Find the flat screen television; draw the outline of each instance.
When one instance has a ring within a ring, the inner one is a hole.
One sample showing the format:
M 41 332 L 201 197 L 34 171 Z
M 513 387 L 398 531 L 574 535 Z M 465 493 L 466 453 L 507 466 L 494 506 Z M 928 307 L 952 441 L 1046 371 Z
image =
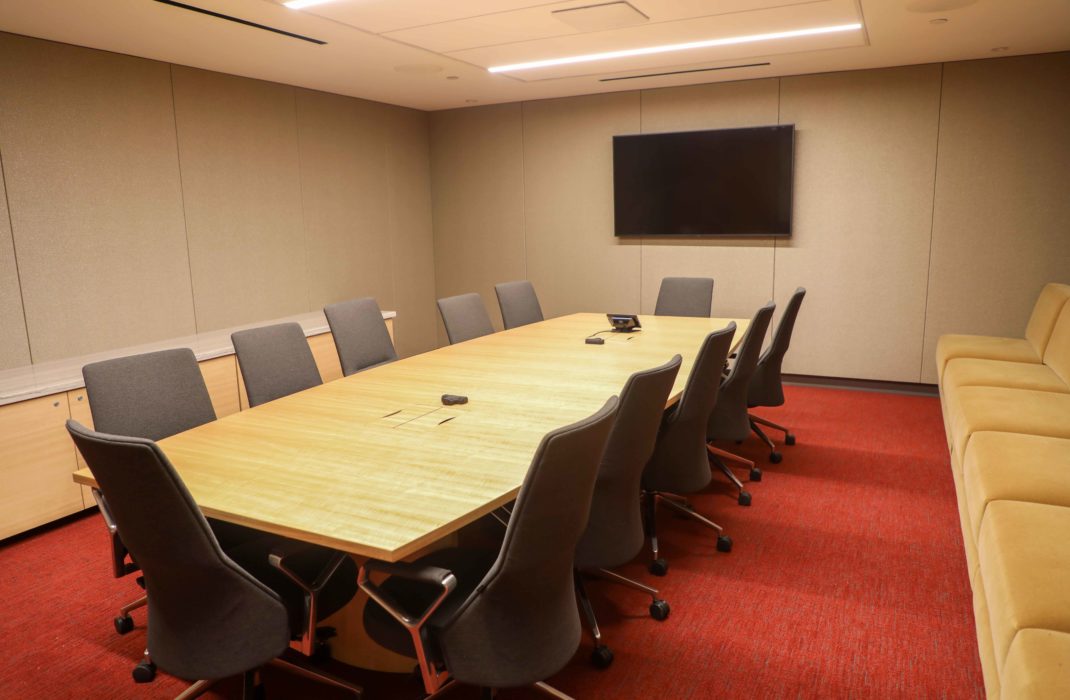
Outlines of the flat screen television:
M 614 175 L 615 235 L 620 236 L 744 236 L 785 237 L 791 235 L 794 124 L 751 128 L 613 136 Z

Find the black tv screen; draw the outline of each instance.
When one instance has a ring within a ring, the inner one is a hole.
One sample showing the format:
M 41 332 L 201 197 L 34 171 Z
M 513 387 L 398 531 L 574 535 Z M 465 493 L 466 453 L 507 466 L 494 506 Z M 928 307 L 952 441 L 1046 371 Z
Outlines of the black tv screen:
M 791 230 L 794 125 L 672 133 L 614 136 L 614 157 L 615 235 L 620 236 L 790 236 Z

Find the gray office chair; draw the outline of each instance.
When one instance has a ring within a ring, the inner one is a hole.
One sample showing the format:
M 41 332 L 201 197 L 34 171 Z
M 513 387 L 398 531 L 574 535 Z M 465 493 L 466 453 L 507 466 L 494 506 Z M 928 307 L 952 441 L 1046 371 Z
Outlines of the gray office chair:
M 181 348 L 112 359 L 84 365 L 82 373 L 95 429 L 106 433 L 159 440 L 215 420 L 216 416 L 197 361 L 191 349 Z M 113 574 L 117 579 L 140 570 L 137 563 L 131 560 L 107 503 L 99 489 L 93 488 L 92 493 L 111 535 Z M 208 522 L 225 547 L 261 536 L 255 531 L 215 519 Z M 134 622 L 129 613 L 147 604 L 143 596 L 121 608 L 113 624 L 120 635 L 133 630 Z M 143 579 L 139 577 L 138 583 L 143 586 Z
M 635 373 L 628 379 L 621 392 L 618 412 L 600 464 L 587 525 L 575 553 L 577 593 L 595 644 L 591 659 L 597 667 L 606 668 L 613 662 L 613 653 L 604 643 L 584 583 L 584 575 L 595 576 L 651 595 L 650 616 L 659 621 L 666 620 L 671 610 L 668 603 L 659 598 L 658 590 L 609 570 L 629 563 L 644 548 L 646 536 L 640 499 L 642 471 L 653 453 L 665 406 L 681 364 L 681 356 L 677 355 L 664 365 Z
M 489 316 L 480 296 L 475 293 L 469 293 L 437 300 L 437 305 L 447 333 L 450 344 L 455 344 L 490 334 L 494 332 Z
M 707 441 L 724 440 L 741 441 L 751 434 L 751 426 L 747 409 L 747 398 L 750 380 L 756 369 L 759 356 L 775 305 L 771 300 L 755 314 L 732 364 L 722 382 L 718 400 L 709 418 L 707 430 Z M 708 444 L 709 459 L 738 489 L 738 503 L 748 507 L 751 503 L 751 496 L 744 488 L 742 483 L 725 463 L 725 459 L 743 464 L 749 468 L 750 481 L 761 481 L 762 472 L 753 462 L 735 454 Z
M 362 370 L 391 362 L 398 358 L 380 309 L 375 300 L 369 297 L 331 304 L 324 307 L 324 312 L 332 333 L 344 377 L 349 376 Z
M 754 374 L 749 383 L 747 399 L 747 408 L 782 406 L 785 401 L 782 382 L 782 362 L 790 343 L 793 330 L 806 290 L 800 287 L 795 290 L 786 307 L 769 347 L 759 358 Z M 785 445 L 794 445 L 796 441 L 795 435 L 786 427 L 760 417 L 752 413 L 748 413 L 752 431 L 770 448 L 770 462 L 779 463 L 782 458 L 774 443 L 758 425 L 763 425 L 785 433 Z
M 303 330 L 298 323 L 283 323 L 235 332 L 231 337 L 251 408 L 323 383 Z
M 655 308 L 655 315 L 662 316 L 707 317 L 711 316 L 714 282 L 713 278 L 677 277 L 667 277 L 662 280 Z
M 293 637 L 305 623 L 303 617 L 309 617 L 309 626 L 342 606 L 355 595 L 355 567 L 345 555 L 333 555 L 326 566 L 308 571 L 298 564 L 296 572 L 284 558 L 276 575 L 286 582 L 277 588 L 263 583 L 225 553 L 172 465 L 153 440 L 109 435 L 87 429 L 75 421 L 67 421 L 67 429 L 107 498 L 129 549 L 144 571 L 149 597 L 148 649 L 134 676 L 154 675 L 157 665 L 172 675 L 196 682 L 179 697 L 187 699 L 201 694 L 217 679 L 243 674 L 247 699 L 253 696 L 256 668 L 273 661 L 333 685 L 359 693 L 361 689 L 313 668 L 301 659 L 282 659 Z M 318 579 L 312 586 L 295 577 L 310 574 Z
M 388 563 L 370 559 L 360 570 L 359 584 L 377 604 L 365 606 L 364 624 L 371 637 L 387 648 L 417 658 L 427 693 L 434 694 L 451 681 L 492 689 L 533 684 L 559 698 L 567 697 L 541 682 L 567 665 L 579 645 L 581 629 L 573 581 L 574 552 L 587 521 L 598 467 L 617 409 L 615 396 L 592 416 L 548 433 L 538 446 L 509 518 L 500 552 L 441 550 L 412 563 Z M 392 575 L 382 584 L 373 583 L 369 576 L 376 571 Z
M 505 330 L 545 320 L 533 286 L 530 281 L 514 281 L 495 285 L 495 290 L 503 321 Z
M 657 505 L 662 504 L 717 531 L 717 550 L 724 552 L 731 551 L 732 540 L 723 534 L 723 528 L 692 509 L 684 496 L 703 490 L 710 483 L 712 476 L 708 460 L 706 432 L 709 417 L 718 400 L 721 373 L 736 331 L 736 324 L 732 321 L 725 328 L 709 334 L 701 345 L 679 403 L 663 417 L 652 455 L 644 469 L 641 480 L 646 530 L 651 549 L 652 559 L 649 569 L 654 575 L 665 576 L 669 563 L 659 555 L 656 521 Z

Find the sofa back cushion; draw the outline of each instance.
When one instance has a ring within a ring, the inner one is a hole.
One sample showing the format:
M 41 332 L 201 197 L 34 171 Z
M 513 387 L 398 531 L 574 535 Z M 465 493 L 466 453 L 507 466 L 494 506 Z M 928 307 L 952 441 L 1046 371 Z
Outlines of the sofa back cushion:
M 1037 356 L 1043 358 L 1058 318 L 1063 308 L 1070 299 L 1070 284 L 1048 283 L 1042 290 L 1035 305 L 1026 329 L 1025 336 L 1036 350 Z
M 1066 384 L 1070 387 L 1070 303 L 1066 303 L 1058 318 L 1043 355 L 1043 362 L 1054 371 Z

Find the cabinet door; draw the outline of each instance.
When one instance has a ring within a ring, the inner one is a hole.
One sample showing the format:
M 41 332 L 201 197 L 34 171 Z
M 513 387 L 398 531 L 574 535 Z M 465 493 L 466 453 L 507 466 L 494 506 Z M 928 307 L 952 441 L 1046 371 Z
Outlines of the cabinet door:
M 70 417 L 90 429 L 94 428 L 91 411 L 88 402 L 86 390 L 84 388 L 66 392 L 69 405 Z M 90 487 L 80 486 L 82 494 L 83 507 L 88 508 L 96 505 Z M 72 441 L 72 447 L 75 453 L 78 469 L 84 469 L 88 467 Z
M 396 344 L 394 333 L 394 318 L 384 319 L 391 341 Z
M 218 418 L 238 412 L 240 407 L 236 360 L 233 354 L 203 361 L 199 363 L 200 370 L 204 378 L 216 414 Z
M 80 487 L 73 482 L 72 475 L 77 463 L 73 446 L 64 426 L 70 415 L 67 393 L 62 393 L 0 407 L 0 484 L 0 539 L 13 535 L 81 510 L 83 505 Z
M 325 383 L 343 377 L 336 347 L 332 336 L 330 332 L 308 337 L 308 341 L 314 357 L 322 379 Z

